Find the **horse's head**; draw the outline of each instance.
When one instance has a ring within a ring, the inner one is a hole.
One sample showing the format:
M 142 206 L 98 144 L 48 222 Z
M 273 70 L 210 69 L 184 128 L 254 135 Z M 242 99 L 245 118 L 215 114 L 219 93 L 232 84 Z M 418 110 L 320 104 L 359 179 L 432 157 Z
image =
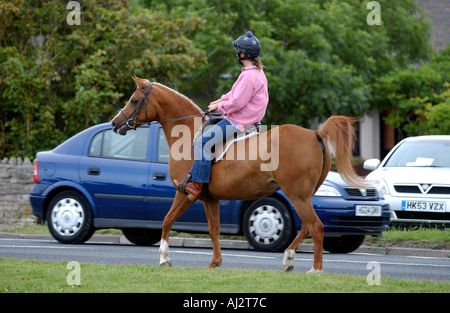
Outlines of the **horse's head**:
M 120 110 L 116 116 L 110 121 L 114 132 L 121 135 L 126 135 L 127 131 L 131 129 L 134 129 L 153 120 L 155 113 L 149 100 L 149 95 L 152 83 L 145 79 L 141 79 L 133 74 L 132 78 L 136 84 L 136 90 L 132 95 L 124 108 Z

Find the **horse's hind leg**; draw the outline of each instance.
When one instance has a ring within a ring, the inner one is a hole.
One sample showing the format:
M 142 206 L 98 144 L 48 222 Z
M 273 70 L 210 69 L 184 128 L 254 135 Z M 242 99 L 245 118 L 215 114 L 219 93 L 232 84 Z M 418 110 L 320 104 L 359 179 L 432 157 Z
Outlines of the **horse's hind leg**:
M 212 242 L 213 252 L 213 257 L 211 262 L 208 267 L 213 268 L 221 266 L 222 262 L 222 257 L 221 253 L 219 239 L 220 231 L 219 208 L 220 210 L 219 200 L 212 200 L 214 201 L 203 202 L 204 204 L 206 214 L 208 223 L 210 237 Z
M 168 259 L 169 251 L 169 247 L 168 243 L 170 230 L 173 224 L 185 211 L 192 203 L 183 193 L 177 192 L 172 205 L 165 217 L 162 226 L 162 234 L 159 251 L 160 255 L 160 267 L 165 265 L 172 266 L 169 257 Z
M 323 268 L 323 241 L 324 227 L 314 210 L 310 199 L 304 201 L 299 199 L 291 202 L 293 203 L 297 213 L 302 221 L 302 230 L 285 252 L 285 256 L 283 260 L 283 270 L 292 270 L 293 266 L 290 260 L 294 259 L 295 252 L 301 241 L 307 236 L 309 231 L 314 242 L 314 263 L 312 268 L 309 272 L 313 273 L 322 272 Z

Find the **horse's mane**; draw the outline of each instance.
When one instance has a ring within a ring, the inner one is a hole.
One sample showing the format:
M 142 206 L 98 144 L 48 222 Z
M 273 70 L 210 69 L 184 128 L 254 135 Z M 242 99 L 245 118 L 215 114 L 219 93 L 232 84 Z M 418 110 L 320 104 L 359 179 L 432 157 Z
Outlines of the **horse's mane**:
M 179 92 L 175 90 L 160 83 L 154 83 L 154 84 L 159 86 L 168 90 L 184 102 L 188 103 L 189 105 L 200 113 L 203 111 L 191 100 L 191 99 Z

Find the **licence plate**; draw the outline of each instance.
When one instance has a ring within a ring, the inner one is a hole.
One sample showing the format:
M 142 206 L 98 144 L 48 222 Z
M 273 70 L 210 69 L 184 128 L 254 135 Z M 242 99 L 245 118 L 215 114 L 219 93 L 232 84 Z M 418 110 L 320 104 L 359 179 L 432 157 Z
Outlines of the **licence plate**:
M 355 215 L 358 216 L 381 216 L 382 212 L 382 207 L 380 206 L 359 205 L 358 205 L 356 205 L 355 210 Z
M 446 202 L 442 202 L 422 201 L 409 201 L 403 200 L 402 203 L 402 211 L 411 211 L 428 212 L 445 213 L 446 211 Z

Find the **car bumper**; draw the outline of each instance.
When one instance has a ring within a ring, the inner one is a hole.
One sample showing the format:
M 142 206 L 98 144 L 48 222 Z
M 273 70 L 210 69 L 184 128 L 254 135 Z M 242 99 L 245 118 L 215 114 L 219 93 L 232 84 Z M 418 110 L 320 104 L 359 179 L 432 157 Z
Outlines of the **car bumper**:
M 417 224 L 445 224 L 448 228 L 450 225 L 450 199 L 434 197 L 412 197 L 407 195 L 403 196 L 393 196 L 389 194 L 385 194 L 385 200 L 389 203 L 391 210 L 391 223 Z M 415 210 L 410 210 L 405 207 L 404 202 L 409 202 L 445 203 L 446 212 L 421 211 Z
M 380 236 L 383 231 L 387 230 L 391 213 L 388 204 L 382 201 L 363 201 L 347 200 L 343 198 L 335 197 L 315 197 L 313 200 L 314 209 L 324 225 L 325 229 L 325 236 L 332 237 L 337 237 L 345 235 L 365 235 Z M 381 206 L 381 216 L 356 216 L 356 205 L 373 206 Z
M 45 219 L 44 214 L 44 207 L 45 197 L 30 195 L 30 202 L 32 209 L 33 214 L 38 218 L 42 220 L 44 220 Z
M 33 184 L 33 186 L 30 192 L 29 198 L 32 209 L 33 214 L 38 218 L 42 220 L 45 220 L 45 211 L 44 213 L 45 203 L 46 197 L 42 195 L 44 192 L 48 187 L 48 185 L 42 184 Z

